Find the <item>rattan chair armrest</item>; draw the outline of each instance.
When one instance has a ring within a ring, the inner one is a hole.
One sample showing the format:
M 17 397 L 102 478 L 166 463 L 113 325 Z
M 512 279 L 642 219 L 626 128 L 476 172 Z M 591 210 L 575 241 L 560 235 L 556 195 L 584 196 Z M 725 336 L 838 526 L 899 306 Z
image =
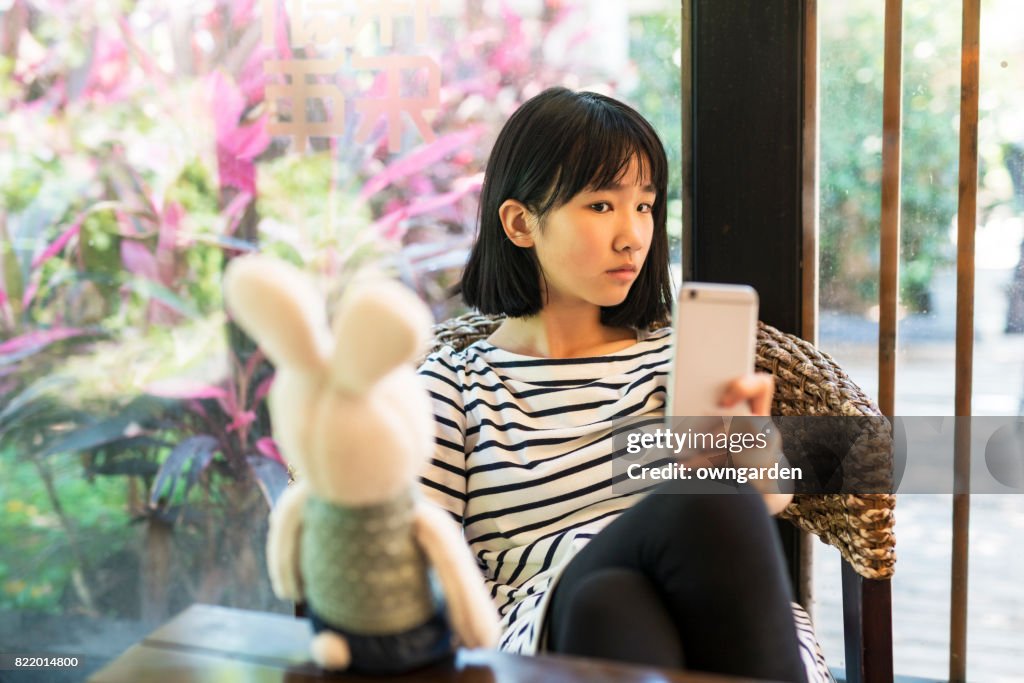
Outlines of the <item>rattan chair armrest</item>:
M 807 341 L 759 323 L 756 369 L 774 374 L 777 385 L 771 413 L 782 416 L 822 416 L 847 417 L 869 427 L 857 462 L 846 462 L 847 467 L 860 467 L 862 471 L 850 473 L 874 484 L 863 490 L 886 490 L 892 468 L 892 442 L 888 424 L 876 406 L 827 353 L 822 352 Z M 891 578 L 895 567 L 894 496 L 889 493 L 837 494 L 797 495 L 781 516 L 838 549 L 859 575 L 872 579 Z

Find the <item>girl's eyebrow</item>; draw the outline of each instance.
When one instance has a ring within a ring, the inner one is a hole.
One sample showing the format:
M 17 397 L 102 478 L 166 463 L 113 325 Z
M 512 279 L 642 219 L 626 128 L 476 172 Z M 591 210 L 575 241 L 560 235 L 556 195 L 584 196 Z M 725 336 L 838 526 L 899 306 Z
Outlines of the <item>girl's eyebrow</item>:
M 591 188 L 591 191 L 609 191 L 620 190 L 628 186 L 620 182 L 610 182 L 598 187 Z M 657 194 L 656 189 L 654 185 L 649 183 L 641 187 L 641 191 L 648 193 Z

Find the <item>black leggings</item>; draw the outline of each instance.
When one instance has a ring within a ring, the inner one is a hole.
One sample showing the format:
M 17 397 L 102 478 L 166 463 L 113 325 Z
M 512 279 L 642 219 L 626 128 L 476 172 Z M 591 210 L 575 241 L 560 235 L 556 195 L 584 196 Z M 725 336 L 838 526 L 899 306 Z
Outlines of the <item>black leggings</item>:
M 666 482 L 602 530 L 570 561 L 555 588 L 546 625 L 550 651 L 644 664 L 785 681 L 806 681 L 791 608 L 791 595 L 776 530 L 759 495 L 686 494 L 686 483 Z

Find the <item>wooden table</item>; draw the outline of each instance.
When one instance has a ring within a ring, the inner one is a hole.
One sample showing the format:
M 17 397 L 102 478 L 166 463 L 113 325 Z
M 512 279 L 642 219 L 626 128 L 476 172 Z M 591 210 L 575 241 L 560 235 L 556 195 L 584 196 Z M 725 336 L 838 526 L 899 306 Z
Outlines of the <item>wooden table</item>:
M 225 681 L 242 681 L 255 683 L 320 681 L 331 680 L 349 683 L 371 683 L 416 681 L 426 683 L 514 683 L 529 681 L 548 683 L 654 683 L 658 682 L 693 683 L 738 683 L 741 679 L 658 670 L 595 660 L 549 655 L 530 657 L 480 650 L 461 650 L 451 659 L 399 677 L 379 678 L 322 672 L 312 663 L 308 653 L 308 644 L 311 636 L 308 621 L 282 615 L 240 610 L 206 605 L 194 605 L 158 629 L 89 679 L 93 683 L 177 683 Z

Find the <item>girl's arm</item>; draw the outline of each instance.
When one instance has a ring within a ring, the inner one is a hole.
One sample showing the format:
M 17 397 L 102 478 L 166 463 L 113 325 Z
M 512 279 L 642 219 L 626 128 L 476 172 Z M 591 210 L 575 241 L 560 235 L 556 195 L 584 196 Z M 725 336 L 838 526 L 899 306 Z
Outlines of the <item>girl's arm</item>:
M 427 357 L 419 369 L 418 374 L 430 393 L 436 428 L 434 455 L 425 466 L 421 478 L 421 491 L 425 497 L 448 512 L 462 526 L 467 498 L 465 438 L 466 421 L 461 387 L 465 386 L 465 375 L 458 360 L 448 346 Z

